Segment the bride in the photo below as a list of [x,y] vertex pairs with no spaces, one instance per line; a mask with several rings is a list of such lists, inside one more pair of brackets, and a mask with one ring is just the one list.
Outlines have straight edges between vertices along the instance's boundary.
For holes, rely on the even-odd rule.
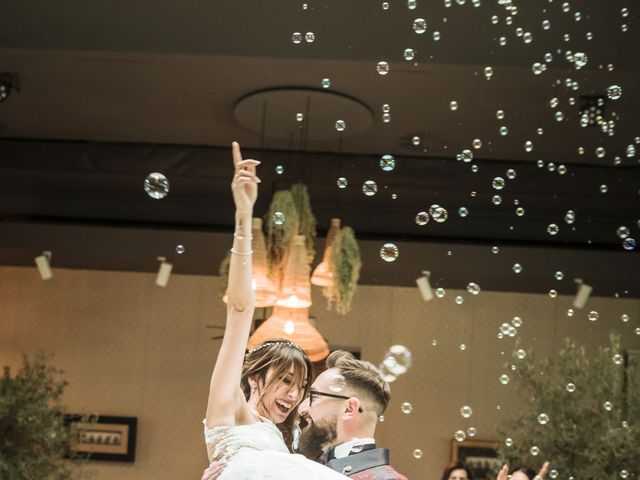
[[224,335],[212,376],[205,420],[205,436],[209,461],[222,461],[225,468],[219,479],[256,480],[269,478],[288,480],[337,480],[345,477],[300,455],[291,455],[276,424],[291,424],[297,415],[297,407],[308,393],[311,381],[312,367],[307,355],[297,345],[285,340],[270,340],[259,345],[244,355],[254,314],[254,294],[252,288],[251,225],[254,205],[257,197],[257,185],[260,181],[255,172],[260,161],[242,158],[238,142],[231,144],[235,171],[231,185],[235,207],[235,228],[229,274],[227,316]]

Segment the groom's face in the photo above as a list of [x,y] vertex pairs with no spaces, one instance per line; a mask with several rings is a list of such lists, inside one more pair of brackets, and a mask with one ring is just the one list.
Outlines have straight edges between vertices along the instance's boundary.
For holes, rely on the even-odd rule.
[[[332,446],[336,443],[337,433],[338,412],[341,404],[341,400],[329,397],[314,395],[311,402],[309,397],[305,398],[297,409],[302,418],[302,429],[299,441],[299,447],[300,453],[313,460],[317,460],[321,457],[323,450]],[[319,392],[336,392],[338,388],[342,388],[341,377],[338,369],[332,368],[321,373],[314,382],[310,389]]]

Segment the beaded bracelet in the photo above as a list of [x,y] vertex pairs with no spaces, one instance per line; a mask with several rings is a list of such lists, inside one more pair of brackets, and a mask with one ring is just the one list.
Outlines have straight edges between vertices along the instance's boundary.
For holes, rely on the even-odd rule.
[[235,249],[236,248],[231,248],[230,251],[232,254],[243,255],[250,255],[254,252],[251,250],[250,250],[247,252],[241,252]]
[[252,240],[252,235],[248,235],[243,236],[239,235],[238,234],[234,232],[233,236],[238,239],[241,240],[248,239]]

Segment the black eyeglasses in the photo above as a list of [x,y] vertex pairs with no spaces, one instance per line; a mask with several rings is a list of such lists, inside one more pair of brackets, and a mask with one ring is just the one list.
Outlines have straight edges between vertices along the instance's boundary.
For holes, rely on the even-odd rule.
[[[351,397],[331,393],[321,392],[314,390],[310,390],[309,393],[309,407],[311,407],[313,400],[314,395],[317,396],[322,396],[340,399],[346,399],[344,400],[351,398]],[[361,407],[359,407],[358,410],[359,413],[363,413],[363,411]]]

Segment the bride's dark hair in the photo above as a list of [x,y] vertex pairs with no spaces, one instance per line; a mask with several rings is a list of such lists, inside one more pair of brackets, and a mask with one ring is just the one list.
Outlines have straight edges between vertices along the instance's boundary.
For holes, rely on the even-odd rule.
[[[241,387],[246,399],[249,400],[251,389],[248,378],[255,377],[258,382],[264,385],[262,395],[270,389],[278,386],[293,367],[293,384],[298,385],[303,391],[302,400],[308,395],[312,381],[313,369],[312,364],[305,352],[299,347],[288,340],[280,339],[265,341],[246,353],[241,378]],[[292,430],[298,419],[297,408],[294,408],[287,418],[278,427],[283,434],[287,446],[291,446]],[[267,381],[267,372],[272,368],[272,374]]]

